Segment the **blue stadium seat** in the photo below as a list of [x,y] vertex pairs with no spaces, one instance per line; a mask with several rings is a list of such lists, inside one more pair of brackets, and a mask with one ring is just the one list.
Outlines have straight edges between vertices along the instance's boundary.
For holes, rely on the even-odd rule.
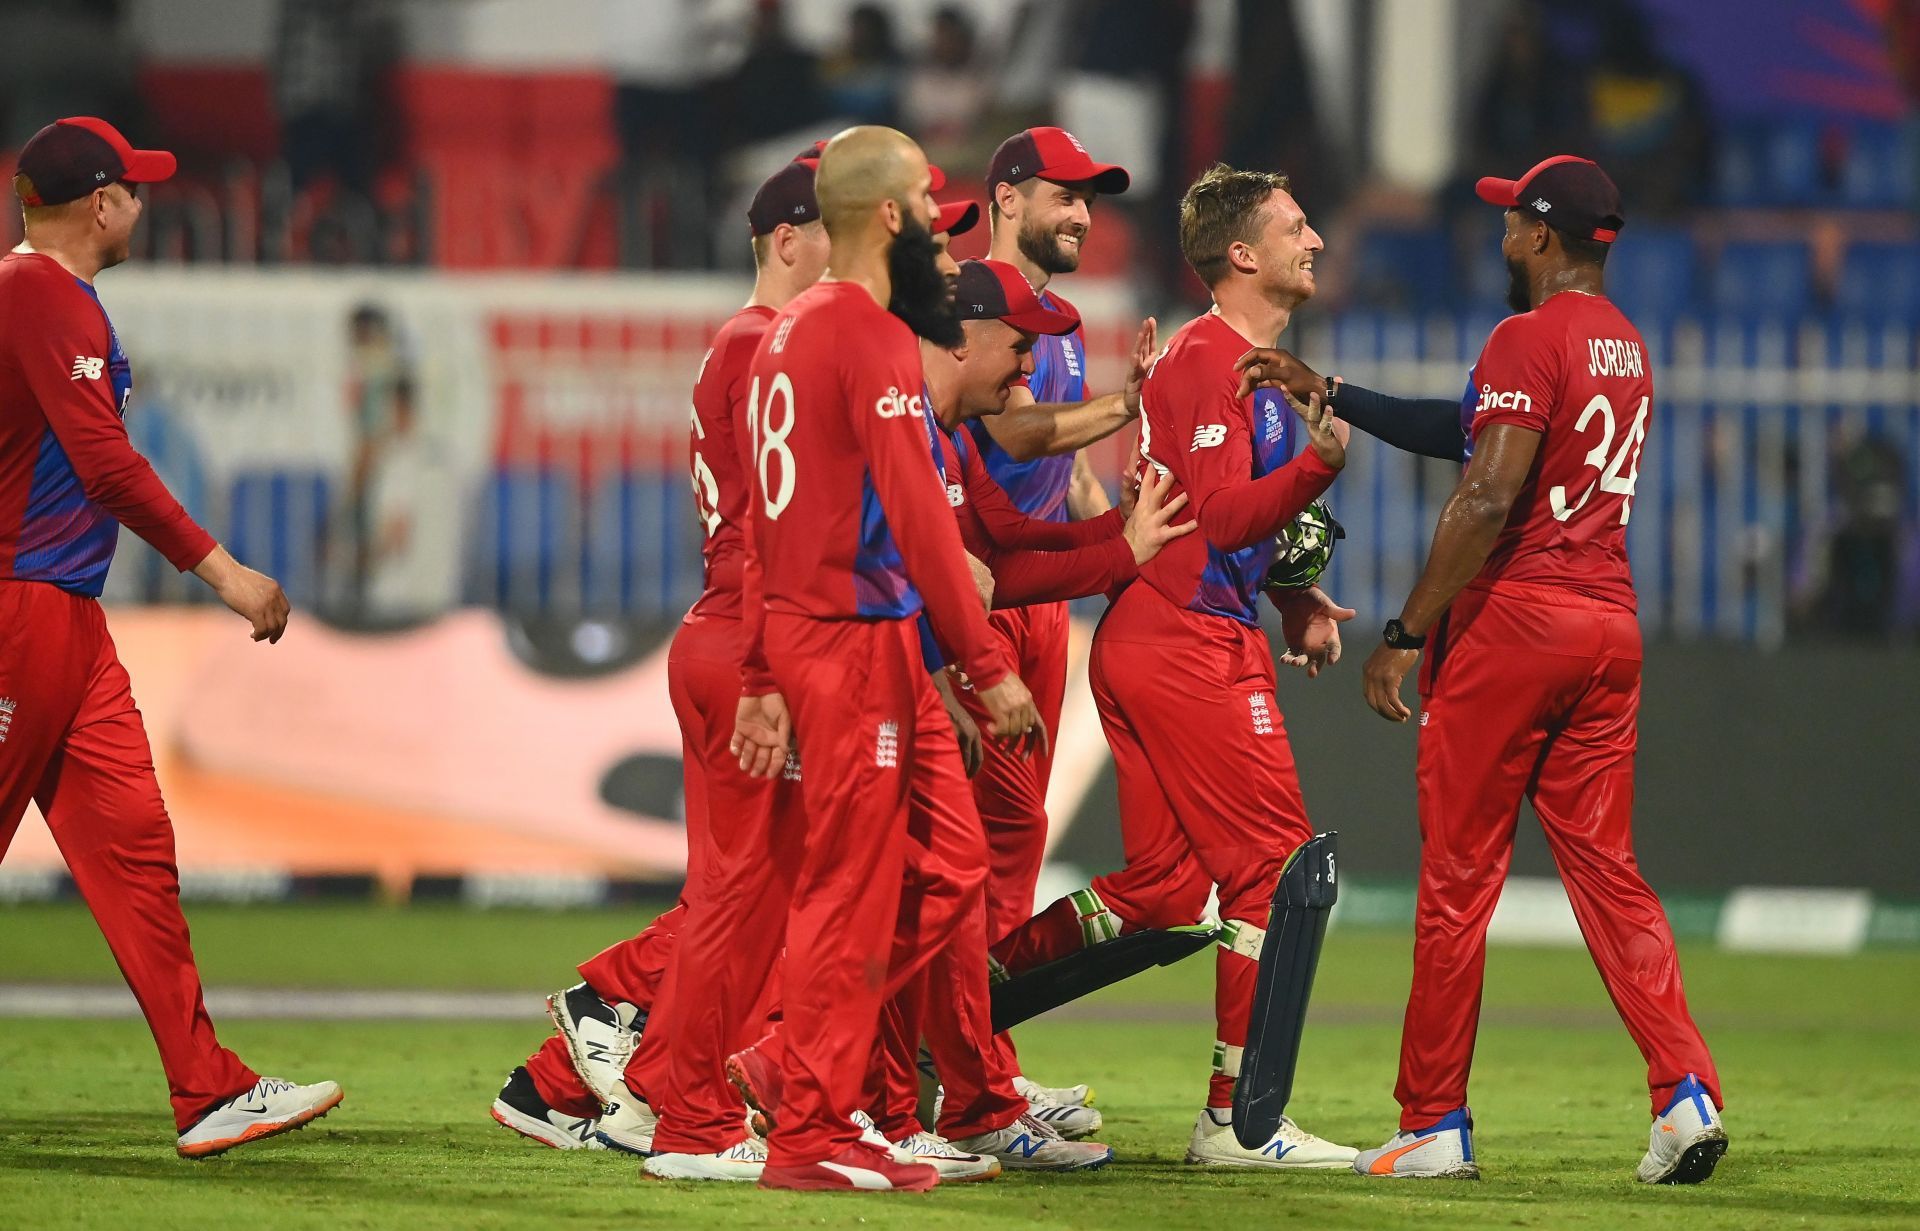
[[1822,127],[1817,120],[1790,120],[1731,124],[1720,131],[1715,152],[1716,195],[1721,204],[1737,207],[1816,204],[1824,194],[1822,160]]
[[1845,313],[1876,319],[1902,319],[1920,322],[1920,244],[1858,243],[1847,248],[1834,297],[1835,307]]
[[1354,261],[1353,302],[1358,306],[1377,310],[1430,311],[1446,305],[1454,293],[1449,258],[1450,242],[1444,229],[1432,227],[1407,230],[1373,230],[1363,233]]
[[294,603],[312,603],[324,600],[320,585],[332,514],[332,477],[316,469],[238,471],[229,485],[227,530],[224,540],[237,559],[278,579]]
[[483,605],[527,611],[545,611],[555,598],[556,581],[569,580],[581,565],[570,546],[576,543],[579,519],[578,496],[572,475],[557,469],[533,466],[513,466],[494,471],[481,486],[470,545],[469,598]]
[[1683,230],[1629,225],[1621,234],[1607,258],[1606,281],[1609,296],[1629,316],[1648,328],[1655,322],[1692,312],[1698,305],[1698,265],[1694,240]]
[[1722,312],[1757,317],[1797,317],[1809,310],[1812,287],[1812,258],[1809,246],[1803,242],[1736,241],[1725,245],[1718,256],[1709,285],[1709,305]]
[[1839,194],[1842,204],[1867,208],[1905,208],[1916,204],[1915,187],[1916,162],[1920,156],[1902,126],[1883,123],[1860,123],[1849,132],[1840,168]]
[[703,536],[683,472],[676,470],[631,470],[600,478],[590,495],[584,555],[587,570],[585,591],[588,610],[598,613],[634,616],[677,616],[699,594],[703,564],[698,546]]

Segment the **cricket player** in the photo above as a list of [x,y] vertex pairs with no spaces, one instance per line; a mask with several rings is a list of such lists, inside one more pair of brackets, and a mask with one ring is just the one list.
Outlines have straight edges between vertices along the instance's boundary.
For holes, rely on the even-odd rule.
[[[1054,522],[1095,517],[1110,508],[1105,491],[1077,450],[1126,427],[1139,416],[1139,388],[1157,339],[1151,318],[1142,324],[1124,391],[1088,398],[1085,377],[1087,354],[1083,331],[1038,336],[1034,348],[1034,371],[1011,393],[1004,413],[971,421],[968,430],[988,472],[1023,513]],[[1094,161],[1073,134],[1056,127],[1035,127],[1013,134],[999,145],[986,176],[991,234],[989,257],[1018,267],[1047,309],[1078,314],[1049,287],[1054,276],[1077,270],[1098,196],[1125,192],[1130,177],[1122,167]],[[1047,835],[1046,801],[1052,754],[1022,759],[990,747],[973,788],[989,837],[992,867],[988,890],[990,935],[997,941],[1031,913]],[[1065,602],[1046,602],[996,610],[990,622],[1006,641],[1050,731],[1058,729],[1067,673],[1068,611]],[[1092,1098],[1087,1086],[1043,1087],[1021,1078],[1019,1083],[1036,1107],[1085,1105]],[[999,1045],[1018,1068],[1011,1040],[1002,1035]]]
[[[990,259],[955,266],[956,301],[964,332],[961,345],[949,347],[924,339],[920,343],[926,382],[926,409],[939,451],[936,463],[968,553],[992,574],[991,602],[997,607],[1106,593],[1124,585],[1168,543],[1197,529],[1170,524],[1186,503],[1180,496],[1163,505],[1164,486],[1152,480],[1127,516],[1114,511],[1080,522],[1053,522],[1023,515],[988,475],[963,424],[978,415],[1001,413],[1016,382],[1031,371],[1033,339],[1078,329],[1077,315],[1044,308],[1018,269]],[[943,978],[938,963],[890,1004],[882,1028],[890,1042],[872,1111],[884,1134],[896,1139],[916,1118],[915,1046],[924,1027],[931,1063],[946,1083],[946,1096],[939,1101],[942,1133],[956,1134],[950,1120],[979,1080],[955,1082],[953,1076],[985,1061],[988,1071],[1013,1077],[1002,1048],[981,1049],[977,1038],[952,1034],[953,1022],[990,1005],[953,996],[952,989],[975,985],[971,970]],[[1091,1107],[1038,1105],[1028,1101],[1028,1113],[1064,1138],[1081,1141],[1101,1128],[1100,1111]],[[1033,1163],[1096,1157],[1054,1146],[1035,1150]],[[1025,1151],[999,1151],[1010,1168],[1027,1168]],[[984,955],[956,949],[956,959],[974,963]]]
[[[938,1181],[935,1170],[862,1140],[851,1122],[875,1049],[880,1005],[945,949],[937,938],[977,917],[984,944],[983,869],[966,866],[985,844],[934,817],[942,799],[967,790],[951,725],[924,668],[915,618],[923,608],[973,680],[996,739],[1045,742],[1031,697],[991,634],[931,460],[913,321],[952,312],[945,282],[935,267],[929,168],[917,144],[894,130],[867,125],[836,135],[822,155],[815,188],[830,242],[829,273],[779,314],[753,360],[748,399],[755,461],[745,605],[750,647],[735,734],[746,769],[777,774],[793,732],[803,763],[804,856],[795,878],[783,973],[784,1055],[779,1066],[781,1097],[761,1186],[793,1189],[924,1190]],[[902,893],[908,847],[917,843],[943,866]]]
[[1255,342],[1271,344],[1315,289],[1313,263],[1322,246],[1281,175],[1213,166],[1190,187],[1181,204],[1182,253],[1213,294],[1213,309],[1182,327],[1151,367],[1142,394],[1142,452],[1148,463],[1177,482],[1200,533],[1169,545],[1112,604],[1095,635],[1090,671],[1094,695],[1116,763],[1126,866],[1053,904],[994,946],[994,957],[1015,975],[1121,933],[1196,924],[1215,886],[1226,930],[1218,957],[1213,1075],[1186,1154],[1188,1162],[1284,1169],[1346,1167],[1355,1151],[1315,1138],[1284,1117],[1273,1140],[1251,1150],[1234,1140],[1231,1109],[1271,900],[1286,856],[1312,836],[1275,693],[1274,663],[1254,605],[1281,529],[1329,487],[1345,462],[1344,447],[1319,396],[1297,406],[1308,446],[1294,455],[1299,428],[1277,392],[1241,397],[1235,361]]
[[[795,828],[781,819],[799,804],[797,757],[772,781],[746,776],[729,750],[744,644],[740,624],[740,581],[747,485],[744,422],[747,365],[768,321],[825,269],[827,243],[812,188],[818,151],[809,149],[766,179],[746,211],[757,276],[749,302],[722,326],[702,361],[693,393],[688,453],[693,494],[703,530],[703,591],[686,615],[669,651],[669,694],[681,726],[689,856],[687,887],[681,902],[634,938],[617,943],[580,967],[583,982],[548,999],[557,1030],[510,1080],[492,1109],[495,1120],[559,1149],[594,1145],[638,1154],[665,1153],[652,1173],[667,1178],[757,1180],[766,1149],[745,1130],[742,1105],[725,1078],[725,1056],[762,1034],[765,1008],[760,1003],[783,936],[754,918],[763,901],[785,899],[774,879],[790,871],[798,853],[781,848]],[[697,995],[680,994],[681,950],[690,946],[700,982]],[[655,1147],[657,1113],[669,1112],[666,1144]]]
[[172,829],[156,778],[147,736],[98,602],[122,525],[132,529],[182,571],[192,571],[252,626],[253,640],[279,641],[290,607],[276,581],[240,564],[186,513],[130,443],[123,423],[132,387],[130,363],[92,285],[98,273],[128,259],[132,232],[143,211],[137,185],[169,179],[177,162],[168,152],[134,149],[114,127],[95,117],[72,117],[47,125],[22,147],[12,184],[23,209],[25,242],[0,260],[0,855],[10,843],[30,799],[35,800],[153,1033],[168,1082],[181,1156],[200,1158],[301,1127],[340,1104],[342,1089],[330,1080],[305,1086],[258,1075],[219,1043],[207,1013],[181,907]]
[[[1367,703],[1391,722],[1409,718],[1399,687],[1418,661],[1422,704],[1417,771],[1422,850],[1413,982],[1405,1019],[1398,1086],[1401,1132],[1355,1159],[1355,1169],[1374,1176],[1478,1176],[1466,1093],[1482,990],[1486,931],[1509,866],[1520,799],[1533,802],[1588,947],[1616,1007],[1647,1062],[1653,1129],[1636,1177],[1651,1184],[1705,1181],[1727,1149],[1716,1066],[1688,1010],[1670,926],[1633,857],[1631,822],[1642,648],[1625,538],[1654,395],[1645,346],[1635,327],[1605,295],[1604,262],[1625,220],[1617,187],[1595,162],[1565,154],[1545,160],[1516,179],[1481,178],[1477,195],[1505,211],[1504,253],[1515,313],[1489,336],[1460,403],[1397,400],[1333,381],[1335,411],[1405,447],[1465,461],[1465,475],[1442,511],[1424,572],[1363,671]],[[1252,383],[1330,387],[1289,355],[1248,356]]]

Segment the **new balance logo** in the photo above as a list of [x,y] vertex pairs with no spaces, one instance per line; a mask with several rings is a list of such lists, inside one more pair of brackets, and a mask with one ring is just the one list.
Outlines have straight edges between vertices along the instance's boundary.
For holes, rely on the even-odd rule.
[[895,768],[898,763],[898,724],[893,721],[883,721],[878,726],[875,757],[877,768]]
[[1025,1133],[1021,1133],[1002,1152],[1008,1154],[1018,1151],[1024,1159],[1031,1159],[1045,1146],[1045,1140],[1035,1140]]
[[1276,1137],[1258,1151],[1263,1155],[1271,1155],[1276,1162],[1282,1159],[1289,1153],[1298,1148],[1298,1145],[1291,1145]]
[[70,380],[86,379],[99,381],[105,368],[105,359],[80,356],[73,361]]
[[1533,208],[1542,213],[1550,212],[1551,206],[1544,198],[1535,198],[1532,203]]
[[1198,427],[1194,434],[1191,447],[1192,451],[1219,446],[1225,442],[1227,431],[1225,424],[1206,424]]
[[956,509],[965,505],[965,489],[963,485],[955,483],[949,483],[946,487],[946,492],[950,505]]

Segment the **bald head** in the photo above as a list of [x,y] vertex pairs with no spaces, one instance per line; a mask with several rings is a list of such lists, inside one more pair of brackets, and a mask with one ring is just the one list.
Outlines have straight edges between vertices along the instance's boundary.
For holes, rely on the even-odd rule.
[[827,143],[816,174],[815,192],[826,229],[831,236],[852,236],[882,218],[880,207],[889,202],[898,203],[924,226],[931,223],[930,179],[927,160],[919,146],[902,132],[882,126],[858,126],[844,130]]

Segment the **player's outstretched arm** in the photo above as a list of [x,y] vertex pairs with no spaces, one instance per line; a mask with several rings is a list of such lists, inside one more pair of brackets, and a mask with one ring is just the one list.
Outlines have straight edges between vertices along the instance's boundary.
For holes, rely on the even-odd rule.
[[273,578],[241,564],[222,546],[216,544],[201,562],[192,570],[228,607],[252,623],[252,640],[276,643],[284,632],[290,616],[290,604],[281,587]]
[[[1336,379],[1338,388],[1335,410],[1341,420],[1397,448],[1420,455],[1455,461],[1464,461],[1465,437],[1461,429],[1459,403],[1444,399],[1405,399],[1379,393]],[[1280,389],[1299,400],[1327,390],[1326,379],[1285,349],[1255,347],[1235,361],[1241,375],[1240,396],[1245,396],[1258,388]]]
[[[1408,634],[1425,637],[1457,595],[1482,569],[1530,472],[1543,434],[1539,431],[1513,424],[1495,423],[1480,432],[1472,463],[1440,514],[1426,566],[1401,612],[1400,621]],[[1370,707],[1389,721],[1405,722],[1412,714],[1400,697],[1400,685],[1419,657],[1417,649],[1395,649],[1382,643],[1369,658],[1363,672],[1363,691]]]
[[1014,388],[1005,412],[982,420],[995,442],[1017,462],[1070,453],[1106,437],[1135,421],[1140,413],[1140,391],[1157,344],[1157,321],[1150,317],[1143,320],[1130,357],[1128,378],[1122,391],[1096,397],[1080,403],[1041,404],[1023,387]]

